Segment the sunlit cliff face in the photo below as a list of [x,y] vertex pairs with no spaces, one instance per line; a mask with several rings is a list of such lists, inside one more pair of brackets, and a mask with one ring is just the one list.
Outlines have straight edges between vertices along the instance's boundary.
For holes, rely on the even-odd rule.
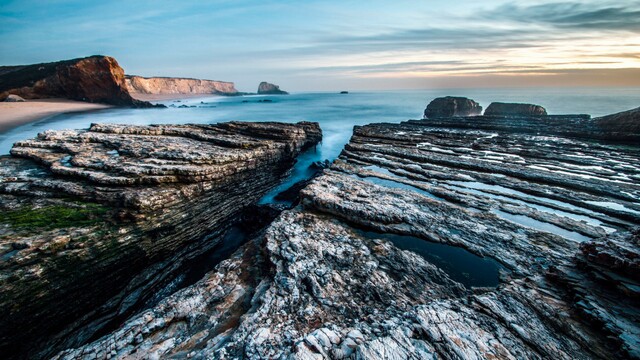
[[203,3],[194,1],[162,4],[142,1],[124,5],[107,2],[69,0],[44,4],[29,0],[8,3],[0,8],[0,34],[6,40],[0,43],[0,65],[16,64],[55,60],[98,53],[115,56],[129,73],[152,76],[182,76],[235,81],[239,89],[253,89],[260,80],[271,79],[291,90],[319,90],[340,87],[375,89],[462,86],[533,86],[542,85],[583,86],[640,86],[640,0],[611,1],[605,0],[534,0],[528,1],[488,0],[480,2],[471,0],[393,1],[372,0],[367,2],[330,0],[326,1],[284,2],[272,0],[216,1]]

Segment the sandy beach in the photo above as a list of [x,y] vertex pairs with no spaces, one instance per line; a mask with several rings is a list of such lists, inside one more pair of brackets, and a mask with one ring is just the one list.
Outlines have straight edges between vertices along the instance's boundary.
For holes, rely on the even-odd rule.
[[36,100],[28,100],[24,102],[0,102],[0,134],[20,125],[58,114],[64,113],[102,109],[112,107],[109,105],[83,102],[64,99],[40,99]]

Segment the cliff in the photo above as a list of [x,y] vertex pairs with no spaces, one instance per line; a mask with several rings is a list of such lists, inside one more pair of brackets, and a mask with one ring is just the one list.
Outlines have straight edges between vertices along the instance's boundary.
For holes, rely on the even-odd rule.
[[242,213],[282,179],[301,151],[318,143],[322,137],[318,123],[294,124],[268,123],[225,123],[213,125],[135,126],[93,124],[88,131],[49,131],[39,134],[37,138],[16,143],[8,156],[0,157],[0,350],[5,358],[41,358],[61,349],[79,345],[121,321],[137,309],[152,300],[161,289],[171,287],[178,271],[196,258],[208,252],[216,253],[224,236],[241,221]]
[[56,62],[21,66],[10,66],[0,67],[0,101],[12,94],[28,99],[49,98],[65,98],[75,100],[123,106],[150,107],[150,103],[133,99],[126,88],[124,71],[114,58],[106,56],[93,56],[89,57]]
[[132,95],[141,94],[205,94],[228,95],[237,95],[238,91],[235,88],[234,83],[230,82],[184,78],[162,77],[143,77],[131,75],[127,75],[125,78],[126,87]]
[[62,352],[55,359],[148,357],[153,358],[217,358],[358,359],[405,358],[544,359],[639,358],[640,340],[638,267],[640,232],[632,227],[640,222],[640,189],[637,168],[639,144],[624,146],[568,130],[589,117],[542,118],[531,118],[507,116],[503,118],[468,117],[356,126],[351,140],[331,167],[302,190],[300,205],[281,214],[268,229],[194,284],[134,317],[117,330],[84,346]]

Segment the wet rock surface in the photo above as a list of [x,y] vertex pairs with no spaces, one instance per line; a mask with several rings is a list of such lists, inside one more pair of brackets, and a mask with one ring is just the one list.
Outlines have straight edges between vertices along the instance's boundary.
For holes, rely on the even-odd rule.
[[121,106],[152,107],[152,103],[133,99],[126,88],[124,71],[114,58],[106,56],[92,56],[88,57],[62,61],[21,66],[6,66],[0,67],[0,99],[5,99],[11,94],[27,99],[54,98],[65,98],[73,100],[102,103]]
[[200,125],[131,126],[94,123],[87,131],[49,131],[39,134],[37,138],[16,143],[8,156],[0,157],[0,345],[3,358],[40,358],[64,348],[81,345],[118,319],[127,316],[172,280],[175,272],[193,259],[217,246],[230,228],[247,216],[247,209],[282,180],[300,152],[318,143],[322,135],[317,123],[302,122],[297,124],[243,122]]
[[494,102],[489,105],[485,111],[484,115],[491,116],[522,116],[526,117],[539,116],[546,116],[547,112],[545,108],[539,105],[519,103],[508,103]]
[[[193,286],[172,295],[153,308],[127,321],[120,329],[88,345],[64,351],[55,358],[144,358],[148,357],[344,359],[417,358],[557,359],[594,358],[639,358],[640,318],[637,304],[639,243],[637,225],[640,221],[640,147],[589,138],[590,128],[580,133],[555,125],[557,118],[544,118],[537,131],[540,119],[491,119],[487,122],[460,118],[414,121],[397,124],[374,124],[355,128],[353,137],[334,164],[302,190],[300,205],[281,214],[269,228]],[[501,263],[499,285],[478,287],[456,281],[449,270],[411,250],[401,250],[388,240],[389,233],[462,249]],[[588,122],[586,117],[566,117],[569,121]]]
[[430,102],[424,112],[424,118],[452,117],[481,115],[483,107],[473,100],[463,97],[454,97],[448,96],[446,97],[436,98]]

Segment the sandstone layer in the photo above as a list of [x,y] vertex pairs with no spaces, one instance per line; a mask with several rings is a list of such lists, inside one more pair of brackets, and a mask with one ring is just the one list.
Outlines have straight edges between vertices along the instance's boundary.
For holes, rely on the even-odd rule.
[[126,86],[129,91],[134,97],[139,94],[203,94],[226,95],[237,95],[238,93],[233,82],[228,82],[187,78],[159,77],[146,77],[127,75],[125,79]]
[[446,97],[436,98],[429,103],[424,112],[424,118],[450,117],[469,116],[480,115],[482,112],[482,106],[473,100],[463,97],[454,97],[448,96]]
[[17,95],[26,99],[59,98],[124,106],[148,107],[152,106],[150,103],[133,99],[126,88],[124,71],[114,58],[106,56],[90,56],[92,57],[81,58],[57,62],[20,66],[6,66],[0,67],[0,100],[6,98],[10,95]]
[[137,126],[93,124],[87,131],[49,131],[39,134],[37,138],[16,143],[8,156],[0,157],[0,329],[0,351],[4,358],[41,358],[62,348],[80,345],[97,334],[106,326],[112,326],[151,298],[172,279],[173,273],[185,263],[216,246],[245,209],[280,182],[301,151],[318,143],[322,137],[318,124],[301,122],[297,124],[265,123],[225,123],[213,125]]
[[[592,132],[576,133],[557,125],[561,119],[549,118],[534,132],[541,118],[456,118],[355,126],[353,137],[333,165],[301,191],[301,204],[283,214],[262,234],[199,281],[126,322],[120,329],[87,345],[62,352],[55,359],[233,358],[354,359],[470,359],[615,359],[640,357],[639,274],[638,270],[640,207],[640,147],[587,137]],[[481,272],[495,278],[489,284],[479,280]],[[466,261],[474,263],[470,271],[460,271]]]
[[258,89],[257,94],[272,95],[284,95],[288,94],[288,92],[281,90],[278,85],[273,84],[266,82],[261,82],[259,85]]

